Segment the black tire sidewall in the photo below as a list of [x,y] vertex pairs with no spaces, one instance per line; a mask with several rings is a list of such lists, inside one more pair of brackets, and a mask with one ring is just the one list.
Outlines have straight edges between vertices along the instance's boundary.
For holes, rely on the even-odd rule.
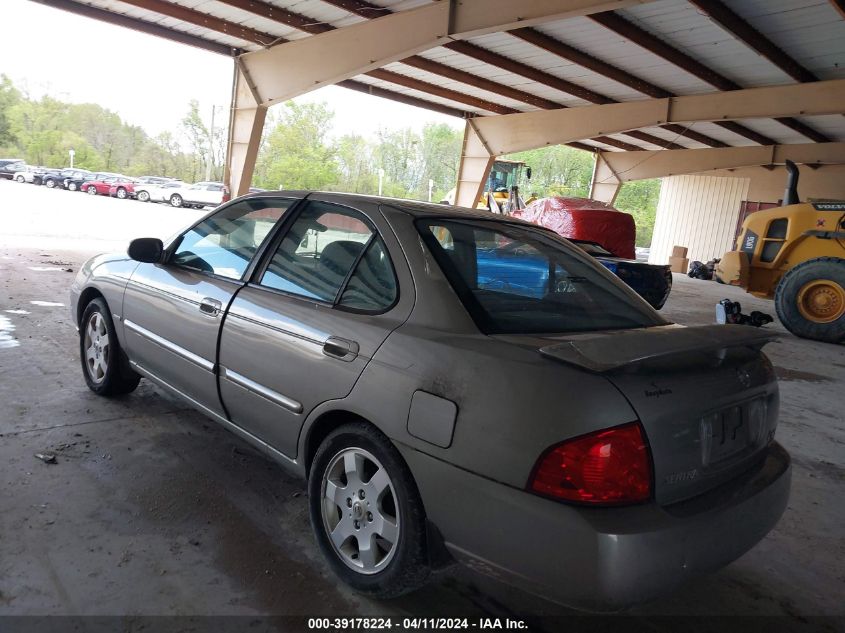
[[[107,305],[102,298],[94,298],[86,307],[80,320],[79,337],[79,343],[80,361],[84,379],[90,390],[99,395],[112,395],[131,391],[137,384],[137,376],[127,376],[122,369],[124,361],[123,354],[116,334],[116,330]],[[88,321],[94,312],[98,312],[103,316],[110,342],[110,357],[107,370],[103,381],[96,383],[91,377],[86,366],[84,342],[85,338],[85,331]]]
[[[316,453],[311,469],[308,482],[310,519],[319,547],[333,570],[345,583],[362,593],[381,598],[390,598],[409,592],[423,584],[429,573],[426,551],[425,532],[425,514],[416,486],[402,457],[386,437],[373,427],[365,423],[353,423],[336,429],[324,441]],[[399,514],[400,528],[399,542],[392,559],[384,570],[372,575],[360,574],[349,568],[336,554],[323,524],[322,509],[322,475],[333,457],[342,450],[350,447],[358,447],[373,454],[387,471],[393,484]]]
[[816,323],[805,318],[798,309],[797,296],[802,287],[813,280],[822,279],[829,279],[838,283],[845,289],[845,259],[825,257],[809,260],[797,266],[783,276],[777,287],[775,297],[775,306],[778,317],[787,330],[799,337],[831,343],[839,343],[845,341],[845,314],[832,323]]

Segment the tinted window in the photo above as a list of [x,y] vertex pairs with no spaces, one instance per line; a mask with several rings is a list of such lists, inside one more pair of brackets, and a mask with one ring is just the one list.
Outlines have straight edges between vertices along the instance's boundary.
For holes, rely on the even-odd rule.
[[418,226],[425,241],[481,331],[489,333],[555,333],[634,328],[666,323],[625,286],[607,273],[584,253],[541,230],[498,222],[480,222],[440,220],[419,222]]
[[348,308],[366,311],[382,311],[388,308],[395,302],[397,295],[397,285],[395,275],[383,241],[379,238],[372,241],[349,280],[337,305]]
[[334,303],[347,277],[367,247],[373,232],[360,214],[344,207],[319,202],[309,203],[290,228],[279,246],[261,280],[262,285],[310,298]]
[[272,228],[293,201],[284,199],[245,200],[225,208],[200,223],[182,236],[171,258],[171,263],[233,279],[240,279],[255,253]]

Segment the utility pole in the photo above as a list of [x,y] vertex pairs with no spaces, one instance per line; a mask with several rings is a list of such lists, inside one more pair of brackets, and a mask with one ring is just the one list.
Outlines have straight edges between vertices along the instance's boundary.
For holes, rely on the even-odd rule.
[[383,168],[379,168],[378,173],[378,195],[382,197],[383,187],[383,179],[385,174],[385,170]]
[[209,135],[209,150],[208,159],[206,167],[206,181],[210,181],[212,178],[212,170],[214,162],[214,137],[216,105],[212,105],[211,125]]
[[434,183],[433,179],[429,179],[428,184],[428,202],[432,202],[432,195]]

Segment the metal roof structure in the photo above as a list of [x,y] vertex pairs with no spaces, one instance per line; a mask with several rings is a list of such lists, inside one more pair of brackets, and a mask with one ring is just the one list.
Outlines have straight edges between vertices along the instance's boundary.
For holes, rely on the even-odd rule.
[[[760,87],[815,83],[819,81],[845,79],[845,0],[631,0],[605,2],[609,10],[592,10],[563,19],[536,20],[529,26],[454,39],[334,83],[348,88],[468,119],[490,116],[717,93]],[[133,28],[223,54],[238,56],[436,4],[449,0],[33,0],[40,3]],[[581,149],[606,152],[743,147],[845,141],[844,102],[827,114],[747,118],[645,126],[572,140],[567,143]],[[578,2],[559,0],[561,7]],[[503,3],[491,2],[491,11]]]

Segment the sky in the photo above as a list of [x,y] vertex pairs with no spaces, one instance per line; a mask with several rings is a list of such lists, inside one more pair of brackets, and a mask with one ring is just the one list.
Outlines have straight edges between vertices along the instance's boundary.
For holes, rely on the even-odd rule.
[[[78,103],[92,102],[118,113],[124,121],[140,126],[153,136],[163,131],[176,131],[191,99],[197,100],[208,125],[213,107],[229,108],[233,61],[223,56],[24,0],[3,0],[0,28],[0,72],[9,76],[18,87],[24,87],[34,98],[47,94],[62,100]],[[458,129],[464,126],[460,119],[332,86],[299,97],[295,101],[325,101],[335,113],[333,136],[354,132],[371,137],[379,128],[393,129],[411,127],[418,130],[427,122],[444,122]]]

